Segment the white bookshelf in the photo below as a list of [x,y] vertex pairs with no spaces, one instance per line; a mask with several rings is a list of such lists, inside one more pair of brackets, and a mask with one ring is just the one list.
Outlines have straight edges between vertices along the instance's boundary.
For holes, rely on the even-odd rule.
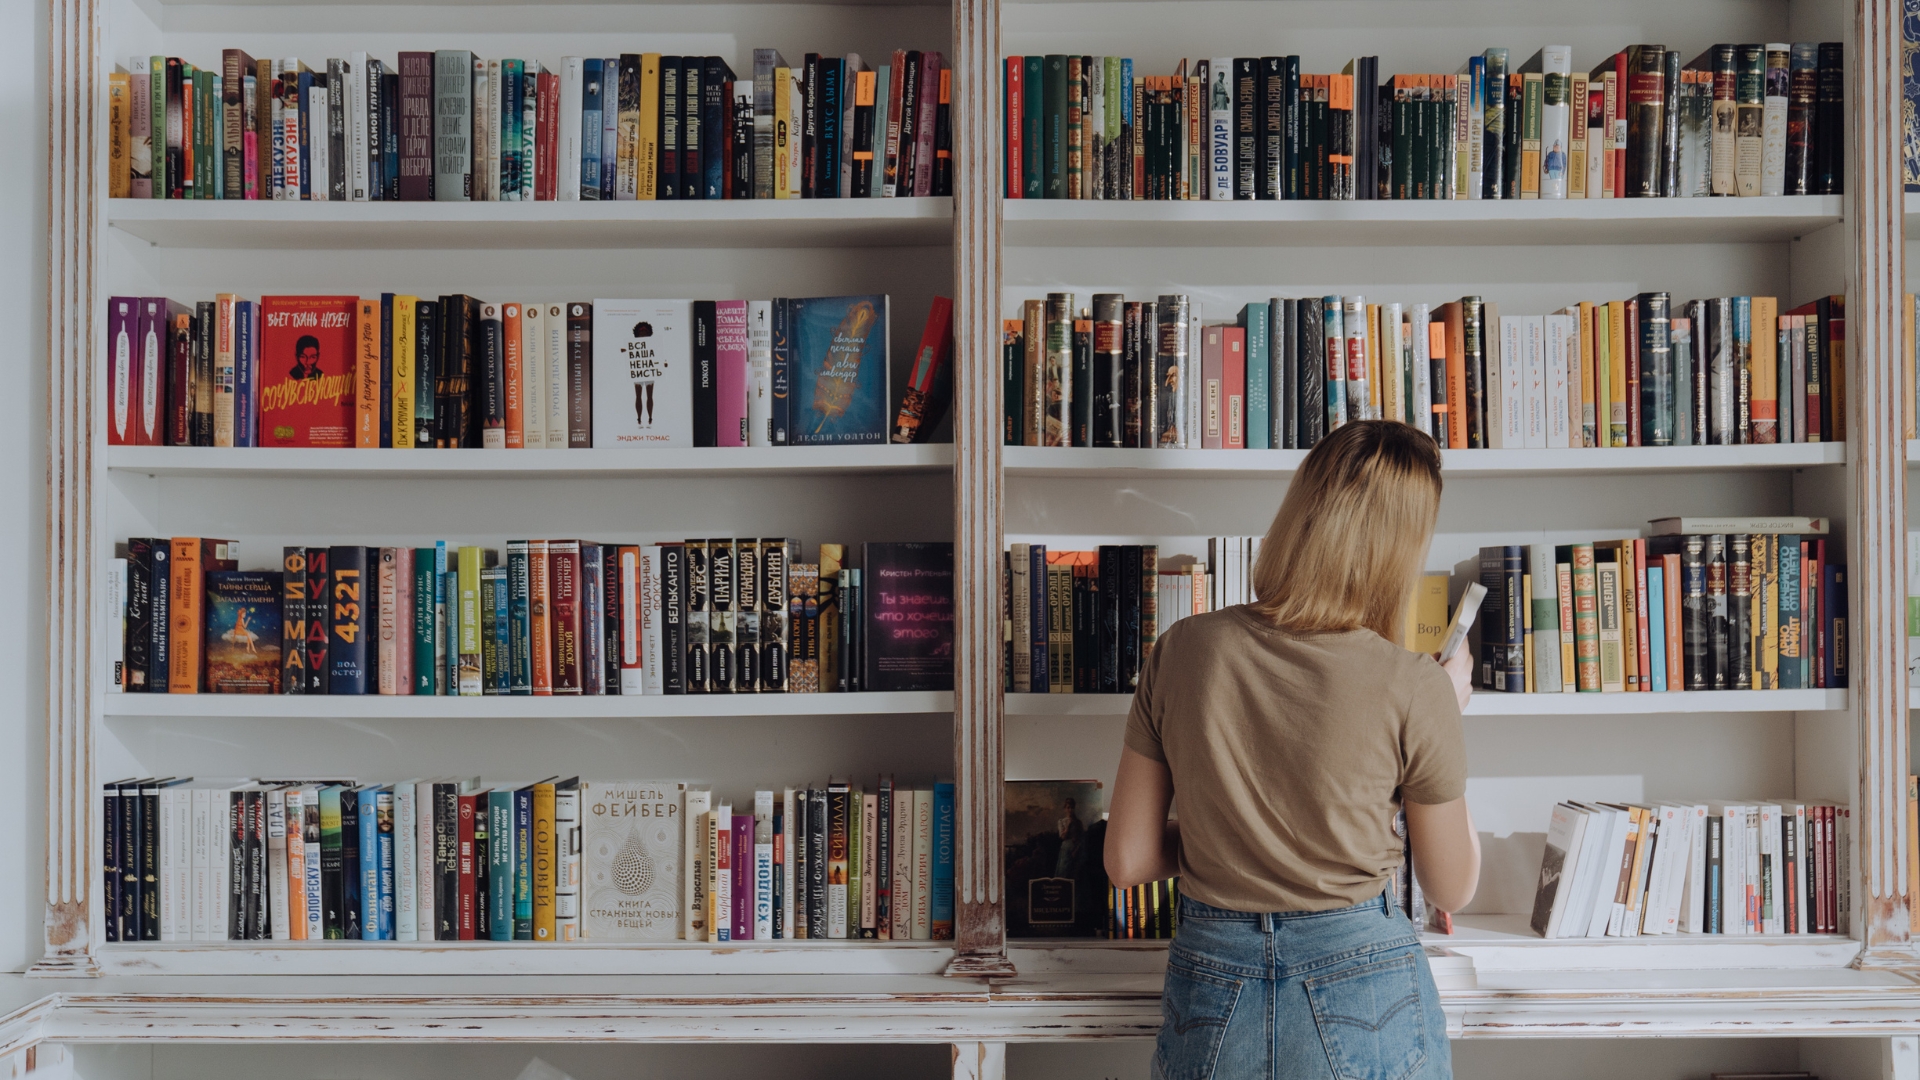
[[640,718],[839,717],[885,715],[951,715],[953,703],[950,691],[817,694],[533,697],[363,696],[295,695],[121,694],[108,697],[101,711],[107,717],[335,719],[354,721],[425,719],[450,720]]
[[[1627,475],[1643,473],[1681,473],[1800,469],[1845,464],[1846,448],[1840,442],[1736,446],[1640,447],[1604,449],[1443,450],[1444,469],[1448,479],[1534,476]],[[1300,450],[1118,449],[1043,447],[1006,447],[1003,458],[1008,476],[1032,477],[1137,476],[1170,475],[1189,479],[1286,477],[1298,469],[1308,453]]]
[[918,444],[899,446],[756,447],[642,450],[413,450],[337,449],[322,451],[289,448],[109,447],[106,454],[107,471],[151,478],[284,479],[352,476],[393,479],[507,479],[708,477],[803,478],[820,475],[936,474],[952,469],[952,445]]
[[[1477,691],[1464,712],[1465,716],[1586,717],[1625,717],[1711,714],[1789,713],[1839,711],[1847,709],[1848,693],[1845,689],[1636,693],[1517,694]],[[1126,716],[1132,696],[1121,694],[1008,694],[1006,701],[1009,716]]]

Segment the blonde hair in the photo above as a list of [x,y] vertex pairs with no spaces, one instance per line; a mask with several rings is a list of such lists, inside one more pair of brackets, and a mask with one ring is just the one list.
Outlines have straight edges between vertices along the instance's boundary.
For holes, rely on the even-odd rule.
[[1442,491],[1441,456],[1432,437],[1400,422],[1373,420],[1343,424],[1317,444],[1294,479],[1264,539],[1253,573],[1254,609],[1288,632],[1304,634],[1370,629],[1391,641],[1399,638],[1402,615],[1431,539]]

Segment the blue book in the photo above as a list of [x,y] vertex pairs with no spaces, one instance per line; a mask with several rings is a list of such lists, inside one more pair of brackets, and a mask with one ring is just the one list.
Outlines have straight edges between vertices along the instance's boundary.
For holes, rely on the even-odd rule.
[[930,905],[931,938],[935,940],[953,940],[955,911],[953,891],[956,831],[955,826],[955,801],[954,783],[939,782],[934,785],[933,806],[931,889]]
[[501,77],[501,104],[502,116],[497,130],[501,141],[499,200],[504,201],[518,201],[520,197],[522,126],[524,99],[522,80],[525,64],[520,60],[509,59],[500,61]]
[[1270,433],[1271,397],[1269,375],[1269,361],[1268,302],[1248,303],[1243,310],[1240,321],[1246,332],[1245,373],[1246,418],[1245,423],[1246,449],[1271,449]]
[[268,694],[282,691],[283,627],[281,615],[282,576],[279,572],[241,571],[213,571],[205,573],[205,691],[218,694]]
[[530,620],[530,589],[526,541],[510,541],[507,548],[508,608],[507,620],[508,692],[512,695],[531,695]]
[[887,295],[868,295],[788,300],[792,380],[788,400],[789,442],[796,445],[847,444],[881,445],[887,441],[887,405],[890,400]]
[[602,149],[599,180],[601,201],[613,201],[617,161],[617,150],[618,88],[620,57],[607,57],[603,62],[603,107],[600,143]]
[[533,798],[532,786],[516,790],[513,794],[513,824],[512,835],[513,869],[512,915],[513,941],[531,941],[533,937],[533,904],[531,874],[532,855]]
[[444,639],[446,647],[442,671],[447,695],[459,696],[460,593],[457,571],[449,571],[441,575],[441,595],[444,599]]
[[395,848],[393,794],[391,787],[382,787],[374,794],[374,812],[377,848],[377,924],[380,940],[395,940]]
[[359,850],[359,903],[361,934],[362,940],[380,940],[380,840],[378,823],[377,800],[380,788],[366,787],[358,790],[359,811],[358,820]]
[[509,614],[509,588],[505,569],[496,568],[492,570],[494,586],[491,591],[492,606],[493,642],[497,658],[491,691],[499,695],[511,694],[511,656]]
[[[1648,605],[1649,638],[1650,646],[1650,670],[1653,692],[1666,692],[1669,688],[1666,654],[1664,571],[1661,567],[1649,565],[1647,569],[1648,595],[1651,599]],[[1545,645],[1536,641],[1536,652]]]
[[1779,689],[1798,689],[1807,687],[1805,660],[1808,641],[1801,604],[1801,587],[1802,565],[1800,555],[1801,536],[1782,535],[1778,537],[1779,653]]
[[581,130],[580,199],[584,201],[598,201],[600,197],[600,163],[602,128],[602,76],[604,61],[598,58],[586,58],[583,62]]
[[487,793],[489,911],[491,915],[489,934],[490,940],[509,941],[513,939],[514,846],[512,842],[515,791],[503,789],[493,789]]

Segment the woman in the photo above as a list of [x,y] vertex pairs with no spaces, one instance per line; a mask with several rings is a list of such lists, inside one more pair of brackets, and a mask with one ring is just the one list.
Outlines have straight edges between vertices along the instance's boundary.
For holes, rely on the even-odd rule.
[[[1179,621],[1162,636],[1147,659],[1130,713],[1105,844],[1105,865],[1115,886],[1181,876],[1180,925],[1169,954],[1154,1072],[1156,1079],[1270,1077],[1354,1080],[1449,1080],[1451,1072],[1444,1017],[1416,928],[1387,899],[1387,884],[1403,858],[1393,819],[1404,808],[1415,869],[1429,903],[1449,912],[1465,906],[1476,888],[1480,848],[1463,798],[1466,770],[1460,711],[1468,699],[1469,656],[1464,649],[1443,667],[1394,643],[1434,528],[1442,488],[1439,451],[1431,438],[1402,423],[1371,421],[1345,424],[1319,443],[1296,476],[1265,538],[1254,572],[1256,602]],[[1177,793],[1181,821],[1167,820]]]

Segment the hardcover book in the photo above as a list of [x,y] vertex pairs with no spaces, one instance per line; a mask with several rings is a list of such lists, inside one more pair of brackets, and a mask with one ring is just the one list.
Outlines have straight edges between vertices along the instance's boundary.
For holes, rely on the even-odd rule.
[[1007,927],[1008,937],[1082,937],[1095,935],[1104,928],[1108,880],[1104,869],[1103,844],[1106,828],[1103,784],[1095,780],[1006,781],[1005,804]]
[[863,544],[864,581],[868,592],[864,688],[873,691],[953,689],[954,620],[953,597],[954,549],[951,543],[900,542]]
[[887,441],[889,390],[888,298],[885,294],[788,300],[794,371],[790,404],[790,441],[795,444],[879,444]]
[[624,447],[693,447],[691,344],[692,302],[667,300],[594,300],[592,336],[594,383],[601,391],[593,395],[593,446],[597,448]]
[[205,684],[210,693],[276,694],[281,690],[281,657],[282,647],[280,605],[282,575],[277,572],[214,571],[207,574],[206,587]]
[[261,299],[259,366],[259,444],[268,446],[345,447],[354,445],[354,369],[357,298],[346,296],[268,296]]
[[584,936],[593,941],[642,941],[673,940],[679,936],[681,899],[678,894],[681,860],[680,783],[640,781],[619,783],[582,781],[584,884]]

